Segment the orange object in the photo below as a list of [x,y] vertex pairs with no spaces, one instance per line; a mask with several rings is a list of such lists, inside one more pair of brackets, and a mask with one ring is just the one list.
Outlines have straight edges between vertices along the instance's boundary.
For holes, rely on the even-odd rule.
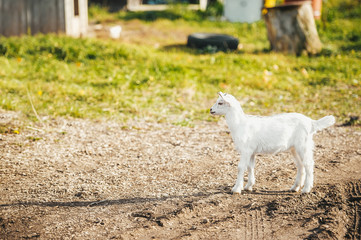
[[266,8],[270,8],[275,6],[276,4],[276,0],[265,0],[264,3],[264,7]]
[[322,6],[322,0],[313,0],[312,3],[314,18],[318,20],[321,18]]
[[284,0],[284,3],[291,3],[298,2],[302,2],[305,0]]
[[[312,5],[314,18],[317,20],[319,20],[321,18],[322,6],[322,0],[312,0]],[[309,0],[284,0],[284,4],[301,4],[303,2],[309,2]]]

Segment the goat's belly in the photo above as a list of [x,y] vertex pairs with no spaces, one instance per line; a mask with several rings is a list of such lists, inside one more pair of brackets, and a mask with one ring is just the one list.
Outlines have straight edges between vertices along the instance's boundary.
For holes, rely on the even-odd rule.
[[272,154],[276,154],[280,152],[288,151],[291,148],[287,146],[277,146],[267,147],[261,146],[257,148],[255,152],[258,153]]

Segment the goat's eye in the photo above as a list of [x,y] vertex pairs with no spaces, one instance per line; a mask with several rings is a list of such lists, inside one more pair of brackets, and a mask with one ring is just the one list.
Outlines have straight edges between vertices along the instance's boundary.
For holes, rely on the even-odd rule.
[[223,103],[221,102],[219,102],[218,105],[223,105]]

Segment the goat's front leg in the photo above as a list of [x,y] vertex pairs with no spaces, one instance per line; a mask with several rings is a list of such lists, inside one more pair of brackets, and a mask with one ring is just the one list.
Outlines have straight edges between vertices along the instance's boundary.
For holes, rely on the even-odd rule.
[[249,159],[250,158],[249,155],[243,154],[242,155],[240,161],[238,164],[238,171],[236,183],[234,187],[232,188],[232,192],[235,193],[241,193],[242,189],[243,191],[244,177],[244,173],[248,165]]

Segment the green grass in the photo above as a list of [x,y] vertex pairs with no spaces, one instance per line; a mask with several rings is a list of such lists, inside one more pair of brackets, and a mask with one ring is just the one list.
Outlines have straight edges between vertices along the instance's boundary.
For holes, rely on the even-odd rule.
[[334,114],[340,123],[352,116],[361,116],[361,27],[361,17],[356,17],[361,11],[361,7],[355,3],[339,3],[339,1],[328,1],[324,8],[324,21],[318,23],[319,34],[324,46],[322,53],[317,56],[309,57],[304,55],[299,57],[268,52],[269,45],[263,21],[247,24],[209,21],[205,13],[182,11],[175,9],[160,13],[108,13],[102,9],[95,7],[90,8],[90,15],[93,21],[102,22],[124,22],[138,17],[144,25],[164,30],[207,31],[227,33],[238,37],[243,45],[243,50],[226,53],[222,52],[212,53],[181,47],[167,47],[170,41],[166,38],[158,49],[148,45],[125,43],[106,40],[88,39],[74,39],[66,36],[44,35],[4,38],[0,38],[0,108],[8,110],[21,111],[32,120],[36,120],[29,97],[40,116],[68,116],[81,118],[114,119],[125,122],[131,119],[144,119],[148,121],[167,122],[183,125],[192,125],[198,120],[212,121],[216,119],[210,116],[208,110],[216,99],[218,90],[231,93],[244,102],[243,106],[246,112],[265,115],[282,112],[300,112],[317,119],[327,114]]

